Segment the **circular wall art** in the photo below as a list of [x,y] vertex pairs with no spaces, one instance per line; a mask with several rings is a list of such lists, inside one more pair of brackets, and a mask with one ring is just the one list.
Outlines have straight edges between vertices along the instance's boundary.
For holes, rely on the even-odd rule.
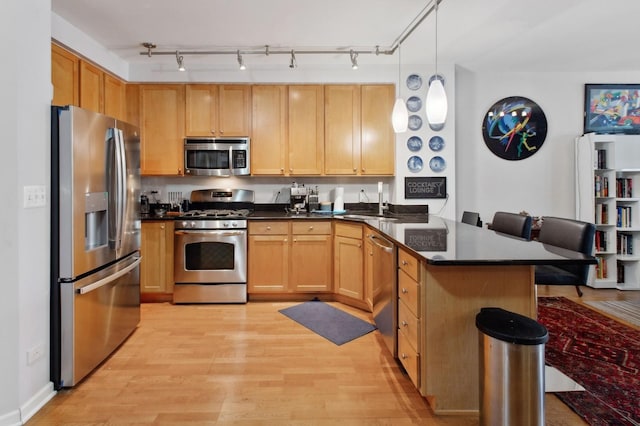
[[409,89],[414,91],[420,89],[422,85],[422,79],[419,75],[415,74],[412,74],[407,77],[406,84]]
[[428,123],[431,130],[435,131],[439,131],[441,130],[445,127],[445,123],[435,124]]
[[409,112],[416,112],[420,110],[422,106],[422,101],[419,97],[415,96],[412,96],[407,100],[406,105]]
[[419,151],[422,147],[423,146],[423,142],[421,138],[417,136],[411,136],[407,141],[407,146],[410,151],[415,152]]
[[422,120],[420,116],[416,115],[410,115],[409,118],[408,124],[408,128],[413,131],[419,130],[422,126]]
[[429,143],[429,147],[432,151],[436,152],[440,151],[444,148],[445,142],[443,138],[439,136],[434,136],[430,138]]
[[423,160],[418,156],[412,156],[408,159],[407,164],[408,170],[414,173],[416,173],[422,170],[423,166]]
[[429,164],[430,169],[435,172],[442,172],[446,167],[446,163],[444,159],[439,156],[435,156],[430,159]]
[[498,157],[509,160],[522,160],[535,154],[543,144],[547,133],[547,122],[545,114],[537,104],[528,98],[520,97],[508,97],[498,101],[488,110],[483,119],[482,128],[483,139],[488,148]]

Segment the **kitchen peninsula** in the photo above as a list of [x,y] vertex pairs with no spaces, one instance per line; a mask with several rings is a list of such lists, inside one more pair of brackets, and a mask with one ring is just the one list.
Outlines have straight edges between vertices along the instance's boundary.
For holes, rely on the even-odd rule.
[[[265,212],[255,211],[248,219],[250,230],[252,225],[277,223],[302,229],[302,224],[323,223],[329,225],[321,237],[330,238],[341,225],[362,226],[362,237],[375,231],[392,241],[397,246],[397,288],[393,292],[398,325],[397,336],[397,356],[422,396],[426,398],[437,414],[468,414],[478,411],[479,397],[478,331],[475,326],[475,315],[484,307],[495,306],[536,319],[536,290],[534,282],[534,266],[538,264],[596,263],[593,257],[544,245],[534,241],[526,241],[492,231],[426,214],[389,216],[382,217],[361,215],[336,215],[306,214],[294,215],[283,212]],[[329,285],[324,293],[330,296],[337,289]],[[250,250],[248,262],[252,263],[252,254]],[[250,280],[249,287],[250,301],[252,285]],[[366,280],[366,273],[361,277]]]

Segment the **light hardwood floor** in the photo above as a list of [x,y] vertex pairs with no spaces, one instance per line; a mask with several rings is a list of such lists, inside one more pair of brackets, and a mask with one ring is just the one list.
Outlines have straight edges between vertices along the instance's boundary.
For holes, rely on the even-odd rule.
[[[341,346],[336,346],[277,312],[296,303],[253,302],[246,305],[173,305],[167,303],[143,304],[141,325],[118,351],[75,388],[61,391],[29,421],[28,425],[269,425],[407,425],[412,424],[465,426],[478,424],[477,416],[435,416],[383,345],[377,331]],[[577,300],[640,300],[640,292],[586,289],[583,299],[578,299],[573,287],[553,287],[538,286],[538,296],[561,295]],[[553,395],[546,394],[546,422],[547,426],[584,425],[583,421]],[[369,319],[368,313],[336,303],[338,307],[364,319]]]

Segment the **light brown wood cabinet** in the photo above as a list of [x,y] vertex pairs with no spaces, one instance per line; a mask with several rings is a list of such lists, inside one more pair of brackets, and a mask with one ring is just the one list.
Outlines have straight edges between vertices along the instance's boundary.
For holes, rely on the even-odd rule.
[[401,247],[398,252],[398,357],[414,385],[419,389],[421,384],[420,352],[421,344],[421,283],[421,275],[420,261]]
[[287,154],[288,146],[286,122],[287,114],[287,87],[282,85],[254,85],[252,91],[251,174],[256,175],[287,175]]
[[127,121],[126,100],[126,83],[123,81],[115,77],[108,74],[104,74],[104,114],[123,121]]
[[140,289],[141,293],[172,293],[174,283],[173,274],[174,264],[173,260],[174,238],[174,225],[173,221],[168,220],[166,221],[145,221],[142,223],[141,244],[141,254],[142,258],[140,272]]
[[305,221],[292,221],[291,226],[292,241],[290,262],[291,268],[291,279],[289,285],[289,289],[294,292],[328,292],[332,290],[332,246],[331,221]]
[[51,76],[53,88],[53,94],[52,105],[64,106],[65,105],[72,105],[79,106],[79,58],[68,51],[55,44],[51,44]]
[[188,84],[186,88],[186,120],[185,135],[192,136],[227,137],[251,135],[251,85],[246,85]]
[[248,226],[248,293],[282,293],[287,291],[289,276],[288,270],[289,258],[289,225],[287,221],[249,221]]
[[335,223],[334,234],[334,292],[358,301],[364,302],[364,258],[363,235],[363,225],[352,223]]
[[99,113],[104,113],[104,72],[99,68],[86,61],[81,59],[79,63],[79,69],[80,87],[79,91],[80,99],[80,107]]
[[248,255],[249,263],[248,290],[250,294],[330,292],[332,280],[331,258],[332,248],[331,221],[293,221],[261,221],[249,222],[249,244]]
[[183,146],[185,115],[185,86],[178,84],[142,84],[140,88],[140,101],[141,153],[141,175],[183,175]]
[[395,168],[395,140],[391,124],[391,115],[393,106],[394,90],[393,85],[329,85],[325,86],[325,173],[329,175],[393,175]]
[[288,116],[287,120],[288,126],[288,170],[290,175],[319,175],[323,174],[324,158],[324,89],[322,85],[289,85],[288,90]]

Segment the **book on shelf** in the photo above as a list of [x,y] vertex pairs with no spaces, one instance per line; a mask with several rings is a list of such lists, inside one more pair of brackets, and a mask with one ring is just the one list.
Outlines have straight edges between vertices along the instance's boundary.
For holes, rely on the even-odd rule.
[[616,226],[620,228],[627,228],[632,227],[631,213],[632,211],[630,206],[617,206],[617,215]]
[[633,239],[632,235],[628,234],[621,233],[617,235],[616,248],[617,254],[624,255],[633,255]]
[[599,203],[595,205],[595,223],[598,224],[608,224],[608,205],[606,204]]
[[596,175],[594,178],[594,197],[608,197],[608,177],[604,176]]
[[606,232],[601,230],[597,230],[595,233],[595,246],[596,252],[603,252],[607,250],[607,234]]
[[596,149],[596,162],[595,167],[598,169],[606,169],[607,167],[607,163],[606,158],[607,150],[605,149]]
[[595,267],[596,273],[596,278],[600,279],[604,279],[608,278],[607,263],[605,258],[601,256],[596,256],[596,259],[597,263]]
[[616,197],[621,198],[633,198],[633,186],[631,178],[616,178]]
[[620,261],[617,261],[617,283],[624,283],[625,279],[625,270],[624,263]]

